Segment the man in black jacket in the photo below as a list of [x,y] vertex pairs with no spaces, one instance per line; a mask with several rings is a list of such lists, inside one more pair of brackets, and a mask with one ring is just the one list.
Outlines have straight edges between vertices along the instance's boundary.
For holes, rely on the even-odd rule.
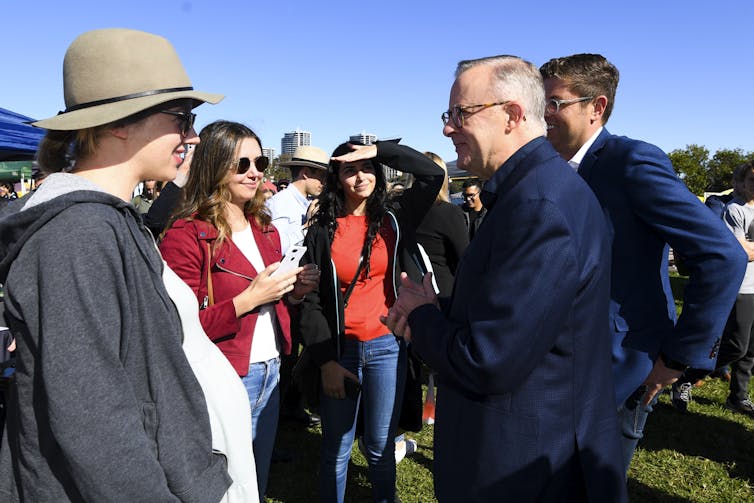
[[462,207],[464,211],[464,216],[469,235],[469,241],[471,241],[482,222],[487,212],[481,200],[480,196],[482,188],[482,183],[477,179],[470,179],[463,183],[463,196],[464,203]]

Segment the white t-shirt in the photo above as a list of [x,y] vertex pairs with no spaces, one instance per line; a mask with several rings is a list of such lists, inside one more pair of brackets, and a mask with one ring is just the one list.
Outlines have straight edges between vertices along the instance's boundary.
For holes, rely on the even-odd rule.
[[[279,349],[275,330],[276,318],[275,312],[272,304],[267,304],[260,308],[254,331],[250,355],[250,363],[263,362],[279,356]],[[257,271],[265,270],[265,265],[253,236],[251,226],[247,226],[244,230],[232,233],[232,241],[241,251],[247,259]]]
[[225,356],[207,336],[200,323],[196,299],[192,290],[164,262],[163,279],[165,287],[179,314],[183,331],[183,350],[204,394],[209,414],[212,438],[212,448],[226,455],[228,471],[234,482],[220,503],[253,503],[259,501],[254,455],[252,445],[251,409],[246,389],[238,375]]

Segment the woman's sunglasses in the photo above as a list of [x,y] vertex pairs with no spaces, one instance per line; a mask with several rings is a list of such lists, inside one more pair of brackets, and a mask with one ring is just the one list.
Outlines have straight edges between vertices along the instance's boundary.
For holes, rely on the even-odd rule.
[[247,157],[243,157],[235,161],[236,169],[237,174],[245,174],[250,168],[252,164],[254,164],[256,171],[260,173],[263,173],[269,165],[269,159],[265,156],[260,156],[253,160],[253,161]]
[[170,110],[161,110],[158,112],[162,113],[172,115],[179,118],[180,132],[183,137],[187,137],[195,124],[196,114],[189,112],[182,112]]

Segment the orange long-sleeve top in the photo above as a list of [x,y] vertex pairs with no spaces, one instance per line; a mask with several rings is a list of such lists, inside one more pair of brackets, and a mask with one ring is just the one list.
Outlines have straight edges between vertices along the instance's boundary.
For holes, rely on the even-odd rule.
[[[389,308],[394,302],[393,275],[393,260],[392,251],[395,247],[396,236],[394,230],[383,222],[372,246],[369,276],[365,279],[361,273],[353,290],[344,314],[345,336],[363,342],[389,333],[389,329],[380,322],[380,316],[387,314]],[[356,272],[367,229],[367,217],[350,215],[337,219],[337,227],[331,247],[331,257],[335,265],[342,295],[346,292]]]

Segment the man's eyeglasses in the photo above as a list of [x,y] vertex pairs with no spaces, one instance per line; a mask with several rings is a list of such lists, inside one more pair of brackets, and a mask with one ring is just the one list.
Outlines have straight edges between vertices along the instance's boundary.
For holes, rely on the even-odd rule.
[[454,127],[459,129],[463,127],[465,118],[466,118],[487,108],[500,105],[504,105],[510,102],[510,100],[498,102],[474,105],[456,105],[441,115],[441,119],[444,125],[447,125],[451,120]]
[[463,199],[472,199],[478,195],[479,193],[480,192],[477,192],[473,193],[464,193],[462,196]]
[[252,160],[247,157],[243,157],[235,161],[236,170],[237,174],[245,174],[250,168],[253,163],[257,172],[261,173],[265,171],[269,164],[269,159],[265,156],[260,156],[253,160]]
[[160,113],[168,114],[180,118],[180,131],[181,135],[185,137],[188,136],[192,129],[196,118],[196,114],[189,112],[183,112],[168,110],[161,110]]
[[589,97],[583,97],[564,100],[553,98],[547,101],[545,109],[545,112],[549,114],[554,114],[558,113],[561,108],[568,105],[581,102],[582,102],[594,99],[591,96]]

